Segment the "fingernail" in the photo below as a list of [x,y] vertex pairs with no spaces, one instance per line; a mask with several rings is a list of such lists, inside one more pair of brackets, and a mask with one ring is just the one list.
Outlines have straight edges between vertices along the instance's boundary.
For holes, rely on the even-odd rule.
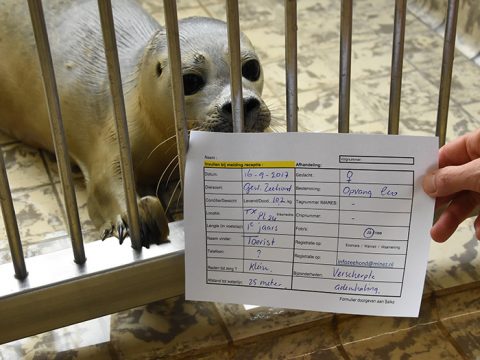
[[436,187],[435,174],[429,174],[424,177],[423,184],[424,191],[428,194],[432,194],[436,192]]

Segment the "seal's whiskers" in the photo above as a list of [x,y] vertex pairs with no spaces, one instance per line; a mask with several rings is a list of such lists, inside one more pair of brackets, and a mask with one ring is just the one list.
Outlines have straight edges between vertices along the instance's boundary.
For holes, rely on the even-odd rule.
[[171,136],[154,147],[154,148],[149,154],[145,160],[148,160],[156,150],[169,141],[173,139],[176,139],[176,135],[173,135]]
[[182,181],[178,180],[176,185],[170,197],[169,201],[165,210],[166,214],[168,212],[168,208],[169,210],[173,198],[175,194],[179,189],[181,182]]
[[179,165],[178,160],[175,166],[174,166],[170,172],[169,176],[168,177],[165,185],[165,189],[169,188],[168,187],[168,185],[172,176],[178,167]]
[[160,183],[161,185],[162,180],[170,166],[176,161],[178,166],[178,155],[176,155],[169,163],[162,173],[157,183],[156,192],[156,196],[159,197],[158,192],[159,194]]

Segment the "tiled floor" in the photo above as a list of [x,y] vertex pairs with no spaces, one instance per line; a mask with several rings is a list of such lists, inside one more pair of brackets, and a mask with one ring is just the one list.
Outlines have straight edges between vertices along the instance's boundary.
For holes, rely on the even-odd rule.
[[[242,306],[184,301],[181,297],[156,303],[0,346],[0,359],[149,359],[153,358],[236,359],[469,359],[480,358],[480,249],[473,233],[473,220],[467,220],[446,244],[432,244],[421,313],[419,319],[409,319],[351,316],[267,308],[246,309]],[[298,2],[299,38],[299,119],[301,131],[336,132],[338,100],[339,0],[302,0]],[[354,1],[351,112],[351,131],[385,133],[388,112],[393,14],[393,1],[389,0]],[[65,218],[54,160],[48,155],[1,136],[0,144],[4,153],[27,257],[69,246],[65,228]],[[412,0],[408,6],[401,116],[401,134],[434,134],[442,49],[443,0]],[[265,77],[264,97],[275,118],[274,130],[280,131],[284,128],[285,106],[283,9],[282,0],[242,0],[240,4],[241,28],[255,44],[263,62]],[[469,14],[478,14],[479,9],[467,7],[474,3],[466,0],[461,3],[459,28],[472,30],[461,38],[455,61],[448,131],[448,140],[480,127],[480,97],[478,90],[480,71],[478,56],[478,24],[469,20]],[[180,17],[196,15],[226,18],[223,0],[183,0],[178,2]],[[93,241],[97,234],[85,211],[85,193],[80,173],[75,178],[85,237]],[[162,2],[157,0],[142,0],[146,8],[163,24]],[[6,241],[0,241],[0,263],[10,261]]]

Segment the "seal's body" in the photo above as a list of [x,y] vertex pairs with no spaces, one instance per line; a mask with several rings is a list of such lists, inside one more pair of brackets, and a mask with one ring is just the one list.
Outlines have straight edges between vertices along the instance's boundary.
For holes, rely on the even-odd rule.
[[[46,0],[44,9],[70,155],[83,172],[87,185],[89,214],[96,225],[108,235],[115,235],[122,239],[126,233],[125,198],[122,184],[107,70],[96,0]],[[165,30],[134,1],[125,0],[112,1],[134,170],[138,187],[142,189],[159,181],[161,175],[176,154],[173,110]],[[0,0],[0,129],[28,144],[53,151],[46,103],[32,28],[26,2],[14,0]],[[206,18],[190,18],[179,21],[181,53],[186,106],[190,127],[210,131],[231,131],[232,127],[226,26],[222,21]],[[263,85],[263,77],[257,56],[248,40],[243,35],[241,39],[245,126],[248,131],[262,131],[269,125],[270,113],[260,97]],[[159,200],[151,196],[138,197],[144,245],[163,240],[168,234],[167,222]]]

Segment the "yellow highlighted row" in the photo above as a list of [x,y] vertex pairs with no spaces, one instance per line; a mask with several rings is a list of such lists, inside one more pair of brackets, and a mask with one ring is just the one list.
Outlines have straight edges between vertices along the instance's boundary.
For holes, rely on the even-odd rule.
[[256,161],[252,162],[244,161],[219,161],[206,160],[204,163],[204,167],[215,168],[294,168],[297,163],[294,161]]

